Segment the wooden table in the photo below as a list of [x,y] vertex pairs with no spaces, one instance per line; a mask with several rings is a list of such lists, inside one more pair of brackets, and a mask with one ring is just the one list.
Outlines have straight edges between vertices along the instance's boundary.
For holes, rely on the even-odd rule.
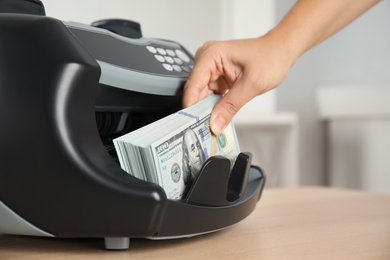
[[132,239],[128,251],[104,251],[103,239],[66,239],[8,236],[0,236],[0,259],[145,259],[303,259],[390,259],[390,196],[380,195],[347,190],[311,187],[305,188],[275,189],[266,189],[255,211],[243,221],[225,230],[206,235],[189,238],[173,240],[156,241],[143,239]]

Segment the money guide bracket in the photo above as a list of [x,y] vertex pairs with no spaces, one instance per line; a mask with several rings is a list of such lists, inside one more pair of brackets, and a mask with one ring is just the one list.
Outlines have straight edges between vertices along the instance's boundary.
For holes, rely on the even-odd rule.
[[[117,35],[103,28],[64,22],[45,16],[0,13],[0,36],[2,40],[0,47],[0,66],[2,70],[0,80],[0,117],[3,123],[0,129],[1,157],[0,186],[0,233],[54,237],[103,237],[107,249],[127,249],[130,238],[145,238],[158,239],[188,237],[216,231],[233,225],[247,217],[258,204],[265,182],[265,175],[259,167],[251,165],[249,152],[240,154],[230,174],[230,161],[221,157],[210,158],[204,165],[200,176],[185,199],[174,201],[168,199],[160,186],[139,180],[125,173],[117,163],[111,140],[124,132],[135,129],[176,111],[181,107],[181,90],[193,62],[192,55],[176,42],[147,38],[132,39]],[[158,60],[151,50],[165,50],[166,56],[176,53],[177,67],[181,61],[187,69],[167,70],[170,59]]]

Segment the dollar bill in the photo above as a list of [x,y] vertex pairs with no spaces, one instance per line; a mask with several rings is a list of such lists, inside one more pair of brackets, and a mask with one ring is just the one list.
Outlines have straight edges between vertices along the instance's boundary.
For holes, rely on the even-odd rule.
[[197,178],[204,163],[210,156],[220,155],[229,159],[233,165],[239,152],[239,146],[233,122],[230,123],[220,135],[216,136],[211,133],[210,128],[210,115],[213,107],[220,97],[215,95],[200,102],[194,106],[180,111],[174,114],[153,123],[151,127],[150,125],[113,140],[116,148],[121,166],[124,170],[136,177],[160,185],[165,191],[169,199],[181,199],[190,188]]

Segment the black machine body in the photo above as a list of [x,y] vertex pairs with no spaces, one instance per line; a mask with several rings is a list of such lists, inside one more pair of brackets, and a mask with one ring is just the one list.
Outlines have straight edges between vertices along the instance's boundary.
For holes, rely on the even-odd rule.
[[146,38],[130,38],[99,27],[61,21],[40,15],[4,13],[0,15],[0,117],[2,124],[0,131],[0,233],[60,237],[105,237],[107,249],[123,249],[128,247],[129,238],[142,237],[156,239],[193,236],[222,229],[237,223],[249,215],[256,206],[264,186],[265,178],[263,171],[258,167],[251,165],[251,155],[247,153],[240,154],[231,172],[230,161],[222,157],[214,157],[205,162],[198,180],[183,200],[169,200],[161,186],[139,180],[123,171],[119,166],[112,143],[113,138],[152,122],[181,109],[181,90],[194,63],[192,55],[177,42]]

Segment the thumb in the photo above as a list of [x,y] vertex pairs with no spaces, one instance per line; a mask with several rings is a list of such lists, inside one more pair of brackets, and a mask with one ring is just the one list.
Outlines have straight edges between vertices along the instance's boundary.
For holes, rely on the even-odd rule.
[[[210,120],[210,126],[211,130],[215,135],[219,135],[230,122],[236,113],[249,101],[257,94],[252,91],[251,85],[245,83],[246,80],[240,78],[230,89],[226,94],[222,96],[213,109]],[[247,86],[246,88],[243,86]]]

